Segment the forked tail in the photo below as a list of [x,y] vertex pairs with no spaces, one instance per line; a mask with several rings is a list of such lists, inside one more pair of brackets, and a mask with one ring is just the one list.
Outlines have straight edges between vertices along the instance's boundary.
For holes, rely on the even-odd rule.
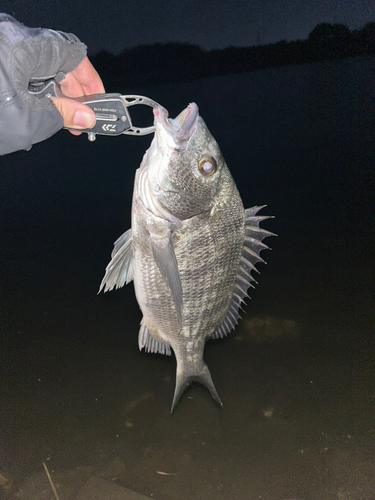
[[206,364],[202,361],[199,372],[194,374],[182,372],[179,368],[178,361],[177,364],[176,383],[174,396],[172,404],[171,412],[172,414],[181,396],[185,391],[193,382],[197,382],[207,387],[210,392],[213,399],[222,407],[223,405],[218,394],[214,385],[212,379],[210,372]]

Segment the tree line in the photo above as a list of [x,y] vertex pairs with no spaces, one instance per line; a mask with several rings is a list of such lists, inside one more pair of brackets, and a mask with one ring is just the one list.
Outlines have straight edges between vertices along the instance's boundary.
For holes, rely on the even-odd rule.
[[130,49],[126,49],[116,56],[106,51],[102,51],[90,57],[94,65],[102,76],[107,87],[120,92],[133,87],[145,86],[174,81],[189,80],[210,76],[244,72],[288,65],[293,65],[365,55],[375,55],[375,23],[367,23],[362,29],[350,31],[348,27],[342,24],[320,23],[312,30],[306,40],[286,41],[265,45],[246,47],[231,47],[206,51],[194,44],[173,42],[140,45]]

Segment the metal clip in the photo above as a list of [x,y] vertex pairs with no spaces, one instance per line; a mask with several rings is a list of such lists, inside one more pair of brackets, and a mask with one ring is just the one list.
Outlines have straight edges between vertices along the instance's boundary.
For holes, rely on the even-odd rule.
[[[97,135],[108,135],[115,136],[123,134],[143,136],[155,132],[155,126],[143,127],[138,127],[133,125],[128,108],[135,105],[145,105],[154,108],[158,107],[162,109],[168,114],[165,109],[156,102],[148,97],[136,95],[123,95],[116,93],[106,94],[96,94],[84,96],[72,99],[89,106],[95,112],[96,118],[96,125],[91,129],[76,129],[87,134],[90,141],[94,141]],[[53,96],[68,98],[62,94],[59,84],[54,80],[50,80],[42,83],[32,81],[29,86],[29,93],[40,99]]]
[[[144,96],[134,95],[121,95],[120,97],[124,103],[127,108],[136,105],[145,105],[149,106],[153,108],[161,108],[166,114],[168,116],[167,110],[155,101],[149,98]],[[146,135],[155,132],[155,126],[151,126],[142,128],[140,127],[135,127],[131,122],[131,127],[123,132],[123,134],[132,135]]]

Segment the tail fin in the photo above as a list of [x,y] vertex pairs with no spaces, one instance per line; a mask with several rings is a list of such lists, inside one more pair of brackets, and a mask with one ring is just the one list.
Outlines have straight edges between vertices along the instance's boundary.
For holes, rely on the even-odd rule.
[[175,391],[173,400],[172,405],[171,412],[172,414],[181,396],[184,392],[191,384],[193,382],[197,382],[207,387],[210,392],[213,399],[222,407],[223,405],[218,394],[214,385],[212,379],[210,372],[206,364],[203,364],[202,370],[199,374],[189,375],[179,372],[177,367],[176,382]]

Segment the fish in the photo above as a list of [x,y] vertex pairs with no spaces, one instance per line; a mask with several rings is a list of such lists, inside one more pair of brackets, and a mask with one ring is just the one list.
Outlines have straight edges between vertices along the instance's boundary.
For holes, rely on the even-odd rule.
[[136,297],[143,315],[138,336],[139,349],[147,352],[171,355],[173,350],[177,363],[175,389],[171,411],[173,412],[182,394],[192,382],[198,382],[207,387],[213,399],[222,407],[222,402],[214,385],[209,369],[204,360],[204,349],[206,340],[226,337],[239,322],[241,305],[248,296],[248,289],[256,283],[252,273],[257,270],[256,264],[264,261],[259,252],[269,248],[262,240],[275,234],[259,226],[261,222],[271,217],[257,214],[266,205],[253,207],[245,210],[238,190],[218,144],[211,134],[199,113],[197,104],[191,103],[175,119],[171,119],[164,108],[154,108],[155,135],[135,175],[131,218],[131,228],[116,240],[100,289],[106,292],[133,281]]

